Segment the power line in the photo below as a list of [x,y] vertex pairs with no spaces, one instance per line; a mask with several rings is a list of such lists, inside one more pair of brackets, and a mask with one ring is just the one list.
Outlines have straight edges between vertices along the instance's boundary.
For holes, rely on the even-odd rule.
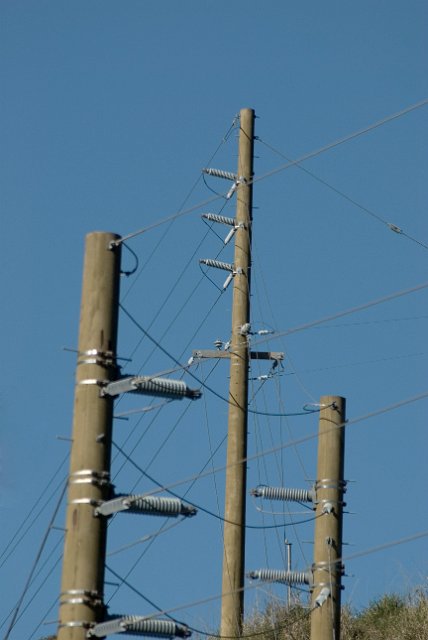
[[[327,151],[363,135],[381,126],[405,115],[428,104],[428,98],[409,106],[370,125],[338,139],[315,150],[301,156],[297,159],[282,165],[266,173],[252,179],[246,184],[253,184],[317,156]],[[126,235],[114,242],[116,246],[127,240],[147,232],[166,223],[194,212],[201,208],[206,206],[224,197],[224,195],[217,195],[178,213],[168,216],[132,233]]]
[[[35,523],[51,500],[56,493],[59,487],[63,485],[64,479],[57,485],[33,519],[33,520],[26,529],[22,532],[23,527],[27,522],[39,503],[45,496],[46,491],[50,488],[53,482],[58,475],[65,463],[69,457],[69,453],[67,453],[49,480],[41,491],[38,498],[6,545],[0,557],[0,559],[3,558],[13,543],[13,547],[1,564],[0,569],[5,563]],[[17,538],[18,534],[22,534],[21,535]]]
[[[344,423],[335,426],[334,428],[347,428],[352,425],[395,410],[414,403],[428,398],[428,390],[414,396],[401,400],[354,418],[349,419]],[[282,449],[291,448],[318,438],[318,431],[311,434],[297,438],[288,442],[249,456],[239,461],[239,465],[245,462],[249,462],[263,456],[271,455]],[[223,465],[214,469],[214,471],[209,471],[191,476],[162,487],[162,490],[169,492],[173,488],[210,475],[213,473],[219,473],[224,471],[228,465]],[[158,493],[159,489],[151,492],[147,495]]]
[[67,488],[67,483],[65,483],[45,533],[33,564],[21,595],[17,603],[12,619],[3,640],[8,640],[16,622],[18,614],[31,582],[32,578],[45,546],[51,530]]
[[[115,443],[113,441],[113,444],[134,468],[147,478],[161,490],[165,491],[178,499],[183,500],[184,498],[167,488],[161,483],[143,469]],[[220,516],[206,508],[186,498],[187,502],[199,510],[223,522],[239,526],[238,523],[231,521]],[[259,530],[283,528],[284,524],[276,525],[249,525],[247,524],[243,527],[247,529]],[[295,525],[303,524],[315,520],[318,516],[311,516],[311,518],[307,518],[298,522],[292,523]],[[197,478],[202,477],[202,474],[198,474]]]
[[283,153],[257,136],[257,140],[274,152],[293,164],[302,171],[343,198],[387,227],[396,233],[405,237],[426,249],[428,249],[428,245],[425,244],[407,233],[402,229],[396,225],[389,222],[384,218],[367,207],[363,205],[340,190],[315,174],[311,171],[289,158]]
[[315,157],[331,149],[350,141],[405,115],[428,104],[428,99],[424,99],[399,111],[371,124],[364,128],[360,129],[337,140],[304,155],[295,160],[291,161],[253,179],[252,183],[255,183],[298,164],[304,161]]
[[[120,304],[120,308],[125,314],[148,338],[158,348],[175,363],[179,366],[181,366],[178,359],[177,359],[170,353],[154,338],[142,326],[124,306]],[[247,408],[248,412],[252,414],[277,417],[287,416],[292,417],[308,415],[318,412],[318,409],[287,413],[258,411],[253,409]],[[204,388],[208,391],[227,404],[231,404],[231,401],[226,398],[205,383],[188,369],[188,374]],[[426,286],[428,287],[428,282]]]
[[387,295],[371,301],[322,318],[317,320],[311,321],[290,329],[276,332],[268,337],[258,339],[253,343],[257,345],[277,337],[286,336],[309,329],[316,326],[344,316],[352,314],[369,308],[416,292],[428,288],[428,282],[424,282],[424,283]]
[[[428,530],[424,530],[411,535],[382,544],[353,554],[336,559],[335,562],[347,562],[355,558],[373,554],[389,548],[393,548],[400,545],[416,541],[416,540],[428,537]],[[158,614],[170,617],[173,612],[191,608],[221,599],[223,594],[217,594],[209,596],[167,609],[160,610],[157,606]],[[258,588],[258,584],[252,584],[234,591],[249,591]],[[206,635],[216,637],[222,637],[212,633],[200,632]],[[146,617],[151,619],[155,614]],[[132,589],[137,593],[137,589]],[[145,596],[142,597],[146,600]]]

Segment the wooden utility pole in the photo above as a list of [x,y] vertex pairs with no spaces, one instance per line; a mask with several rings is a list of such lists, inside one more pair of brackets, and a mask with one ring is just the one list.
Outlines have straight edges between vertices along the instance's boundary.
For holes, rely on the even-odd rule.
[[230,351],[230,375],[227,462],[225,500],[224,546],[222,587],[221,636],[235,637],[241,635],[243,623],[245,534],[246,478],[247,435],[248,375],[250,352],[248,339],[250,316],[250,290],[253,158],[254,122],[255,115],[253,109],[242,109],[240,115],[239,154],[238,158],[236,224],[234,264],[233,306],[232,313],[232,331]]
[[120,246],[110,246],[110,242],[118,240],[119,236],[111,233],[95,232],[87,235],[84,268],[79,337],[71,456],[60,603],[58,634],[58,640],[85,640],[88,627],[104,618],[103,594],[107,519],[94,516],[94,508],[99,502],[108,499],[110,490],[110,470],[113,399],[109,397],[100,397],[100,386],[117,378],[116,354],[120,266]]
[[312,602],[311,625],[311,640],[340,640],[341,577],[343,570],[340,560],[342,556],[342,540],[343,500],[346,484],[344,477],[345,410],[346,402],[344,398],[335,396],[323,396],[320,401],[322,409],[320,413],[319,428],[317,480],[315,485],[317,506],[316,513]]

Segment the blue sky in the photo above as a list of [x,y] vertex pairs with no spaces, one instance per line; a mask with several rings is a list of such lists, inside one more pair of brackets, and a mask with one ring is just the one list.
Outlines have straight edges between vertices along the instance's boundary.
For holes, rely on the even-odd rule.
[[[221,181],[201,178],[201,170],[215,153],[211,166],[236,170],[236,130],[229,127],[243,106],[256,110],[255,179],[301,157],[428,98],[427,73],[427,8],[424,2],[254,2],[51,1],[1,2],[1,202],[4,242],[1,256],[3,360],[0,501],[2,516],[0,551],[2,635],[22,590],[51,517],[67,467],[66,459],[71,428],[75,359],[77,340],[84,238],[91,230],[107,230],[126,235],[192,206],[194,212],[128,241],[140,261],[137,276],[121,281],[124,308],[183,364],[195,348],[211,348],[215,339],[229,339],[231,291],[219,296],[222,274],[201,274],[198,259],[218,255],[222,242],[199,218],[206,208],[196,206],[226,189]],[[426,282],[428,251],[427,195],[427,107],[421,107],[313,158],[296,167],[277,172],[255,183],[254,204],[252,320],[254,327],[285,331]],[[295,412],[329,394],[346,396],[350,421],[427,392],[427,290],[422,290],[289,336],[273,337],[268,347],[286,352],[285,372],[265,384],[253,381],[254,405],[260,410]],[[344,527],[347,554],[364,554],[346,564],[344,600],[359,609],[381,594],[426,584],[426,538],[365,556],[367,550],[425,530],[426,400],[420,400],[348,426],[346,438],[347,509]],[[190,604],[220,594],[221,521],[200,512],[197,517],[111,558],[107,564],[143,594],[190,625],[209,631],[218,627],[218,599],[196,607]],[[206,392],[203,399],[189,406],[184,402],[115,422],[114,440],[142,467],[167,486],[224,464],[224,446],[209,460],[226,433],[228,406]],[[317,415],[251,420],[249,486],[262,482],[306,487],[316,475],[316,441],[295,448],[289,442],[317,432]],[[56,627],[40,623],[56,619],[62,532],[54,528],[49,536],[40,570],[24,601],[25,610],[9,637],[38,639]],[[123,313],[120,319],[119,353],[133,360],[125,369],[150,374],[172,367],[172,361],[146,340]],[[247,533],[247,569],[283,566],[284,527]],[[249,524],[288,524],[285,531],[293,546],[293,568],[302,570],[311,564],[313,524],[292,527],[290,518],[260,513],[249,499]],[[124,515],[109,527],[109,553],[157,530],[163,521]],[[198,504],[221,514],[223,498],[222,472],[177,486]],[[152,614],[152,609],[132,590],[106,585],[111,612]],[[119,456],[112,462],[118,490],[152,491],[153,486]],[[256,589],[248,583],[247,612],[263,606],[268,597],[285,598],[285,588]],[[227,395],[227,369],[222,365],[197,370],[220,394]],[[145,407],[144,398],[122,399],[118,413]],[[8,543],[31,526],[15,549]],[[225,201],[218,197],[209,208],[218,213]],[[133,266],[133,255],[124,251],[124,267]],[[224,248],[221,259],[231,261],[231,247]],[[276,456],[259,455],[270,448],[279,448]],[[393,233],[386,222],[396,224],[404,233]],[[233,201],[222,212],[234,217]],[[64,526],[63,508],[54,523]]]

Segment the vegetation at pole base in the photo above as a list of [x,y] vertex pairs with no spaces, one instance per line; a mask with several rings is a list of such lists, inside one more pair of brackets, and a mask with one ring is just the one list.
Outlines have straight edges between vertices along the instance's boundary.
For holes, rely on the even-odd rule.
[[[419,588],[404,596],[395,594],[385,595],[374,601],[367,607],[361,611],[356,611],[346,604],[342,609],[341,622],[341,640],[428,640],[428,595],[426,590]],[[253,636],[254,640],[310,640],[310,612],[308,607],[300,604],[293,605],[289,611],[282,605],[269,603],[263,612],[257,612],[250,616],[244,627],[244,636]]]
[[[374,601],[366,608],[361,611],[355,611],[347,605],[342,608],[341,623],[341,640],[428,640],[428,594],[426,590],[419,588],[405,596],[393,594],[384,596]],[[255,640],[310,640],[310,612],[308,607],[298,603],[294,604],[288,611],[283,605],[268,603],[263,611],[258,611],[250,615],[244,626],[243,635]],[[202,640],[207,640],[206,636],[200,636],[194,632],[192,638]],[[44,636],[41,640],[56,640],[55,636]],[[219,640],[214,635],[211,640]]]

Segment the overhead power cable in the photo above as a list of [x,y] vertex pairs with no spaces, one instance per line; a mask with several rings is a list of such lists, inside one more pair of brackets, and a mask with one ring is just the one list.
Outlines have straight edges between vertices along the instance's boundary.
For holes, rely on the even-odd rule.
[[[183,498],[176,493],[169,489],[144,470],[114,442],[113,444],[127,460],[132,465],[143,475],[162,490],[164,490],[176,498],[183,500]],[[207,514],[221,521],[238,526],[242,526],[237,523],[224,518],[204,507],[186,498],[186,500],[190,505]],[[283,528],[285,524],[265,525],[249,525],[247,524],[243,527],[247,529],[259,530]],[[312,521],[321,516],[312,516],[298,522],[293,522],[294,525],[303,524]]]
[[[119,304],[120,308],[125,314],[147,337],[157,347],[178,366],[181,366],[178,359],[177,359],[162,346],[156,339],[152,337],[122,304]],[[248,408],[247,411],[252,414],[277,417],[281,417],[285,416],[290,417],[294,417],[308,415],[312,413],[317,413],[320,409],[307,410],[289,413],[271,412],[264,412]],[[231,401],[226,398],[210,387],[196,375],[189,370],[188,374],[204,388],[208,391],[227,404],[232,404]]]
[[428,282],[424,282],[424,283],[387,295],[366,303],[329,315],[317,320],[311,321],[290,329],[276,332],[268,337],[259,339],[254,342],[256,345],[278,337],[291,335],[292,334],[309,329],[316,326],[344,316],[359,312],[369,308],[416,292],[428,288]]
[[32,578],[42,554],[54,522],[58,512],[67,488],[67,483],[64,483],[64,485],[46,531],[44,535],[35,559],[26,582],[24,588],[15,608],[15,610],[8,628],[3,640],[8,640],[16,622],[18,614],[30,585]]
[[[357,417],[350,419],[343,423],[334,426],[332,429],[343,428],[347,428],[352,425],[385,414],[403,407],[428,398],[428,390],[419,394],[393,403]],[[312,433],[251,455],[244,458],[237,463],[250,462],[260,457],[274,454],[278,451],[306,443],[319,437],[318,431]],[[216,473],[224,472],[228,465],[217,467],[212,471],[208,471],[191,476],[162,487],[163,490],[168,492],[175,487],[186,484],[195,480],[203,478]],[[156,490],[147,494],[150,495],[160,492]]]
[[428,245],[425,244],[409,234],[399,227],[384,218],[345,193],[318,176],[299,163],[293,160],[271,145],[266,142],[261,138],[257,136],[257,140],[275,153],[285,159],[290,163],[294,163],[297,168],[304,172],[312,178],[331,190],[376,220],[396,233],[405,237],[426,249],[428,249]]
[[[265,179],[296,165],[352,140],[403,116],[428,104],[428,98],[409,106],[370,125],[338,139],[315,150],[301,156],[295,160],[282,165],[266,173],[248,180],[247,184],[250,185]],[[147,226],[114,241],[114,245],[118,245],[125,241],[147,232],[166,223],[194,212],[220,199],[224,199],[224,195],[217,195],[212,197],[178,213],[167,216]]]
[[[335,562],[347,562],[358,557],[362,557],[404,544],[410,543],[420,539],[428,537],[428,529],[402,538],[390,541],[381,545],[364,550],[351,555],[342,557],[335,560]],[[243,591],[248,591],[259,588],[257,583],[254,583],[225,594],[217,594],[203,598],[167,609],[160,610],[155,614],[147,616],[148,619],[159,615],[170,616],[175,612],[180,611],[198,606],[221,599],[224,595],[228,595],[232,593],[237,593]],[[218,636],[207,632],[203,632],[204,635],[222,638],[222,636]],[[240,638],[247,637],[252,637],[252,634],[244,635]],[[138,594],[138,590],[133,588],[134,592]],[[139,595],[146,600],[145,596]]]
[[3,559],[0,568],[2,567],[38,519],[44,510],[58,490],[59,487],[63,485],[64,479],[59,483],[45,501],[29,525],[24,530],[24,527],[32,514],[42,499],[46,497],[46,493],[70,456],[68,452],[58,466],[55,471],[39,494],[39,496],[27,514],[4,548],[0,556],[0,560]]

